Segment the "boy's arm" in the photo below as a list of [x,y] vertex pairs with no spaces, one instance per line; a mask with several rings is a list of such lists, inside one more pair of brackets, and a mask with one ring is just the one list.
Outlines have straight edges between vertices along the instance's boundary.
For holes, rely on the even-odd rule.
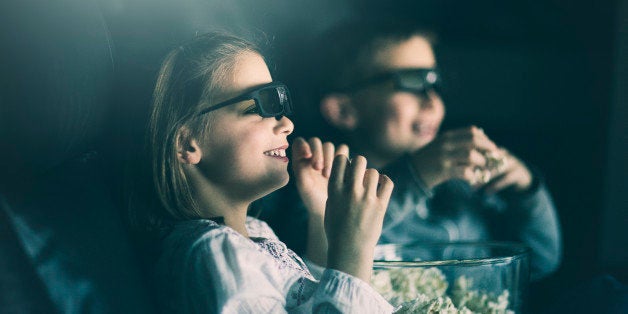
[[[386,231],[391,229],[405,221],[409,214],[418,211],[421,216],[421,210],[427,211],[426,201],[433,196],[432,190],[423,182],[412,165],[410,156],[405,155],[398,159],[381,170],[381,172],[389,176],[395,185],[386,214],[385,225],[382,233],[383,239],[387,238]],[[423,213],[427,216],[427,212]]]
[[556,270],[560,264],[562,252],[562,243],[560,227],[555,207],[549,192],[540,176],[536,171],[532,171],[534,179],[532,184],[526,192],[518,192],[507,190],[496,195],[503,204],[502,208],[492,226],[496,238],[503,238],[517,240],[528,246],[531,250],[531,280],[537,280],[548,275]]
[[[531,248],[531,265],[532,279],[538,279],[549,274],[557,269],[560,264],[562,252],[562,243],[560,227],[554,203],[539,173],[533,170],[533,181],[529,189],[524,192],[505,191],[488,198],[490,204],[492,198],[501,204],[501,210],[493,220],[491,228],[495,239],[519,241]],[[404,156],[382,170],[396,183],[386,215],[386,219],[380,242],[396,242],[395,234],[389,230],[399,225],[407,222],[412,212],[423,209],[428,210],[425,202],[433,196],[431,189],[427,188],[413,168],[409,156]]]

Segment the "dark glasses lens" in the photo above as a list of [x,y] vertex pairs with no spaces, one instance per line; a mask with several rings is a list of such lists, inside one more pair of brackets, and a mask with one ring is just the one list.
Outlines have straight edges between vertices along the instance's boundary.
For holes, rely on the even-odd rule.
[[256,102],[260,108],[260,112],[263,117],[272,117],[282,115],[288,115],[292,114],[292,108],[288,90],[285,85],[274,84],[274,86],[268,86],[257,91]]
[[195,115],[199,116],[218,109],[246,100],[254,100],[260,116],[265,117],[275,117],[279,119],[282,115],[290,115],[293,111],[288,89],[283,83],[277,82],[273,82],[264,85],[258,88],[217,104],[204,109]]
[[414,92],[418,92],[422,93],[432,89],[432,90],[437,89],[440,81],[438,73],[434,70],[430,69],[419,69],[413,70],[401,71],[396,73],[396,77],[395,88],[400,90]]
[[395,90],[404,91],[423,94],[430,90],[435,90],[439,93],[440,78],[436,69],[432,68],[412,68],[408,69],[402,69],[384,73],[354,84],[342,91],[354,91],[362,89],[374,84],[378,84],[393,81]]

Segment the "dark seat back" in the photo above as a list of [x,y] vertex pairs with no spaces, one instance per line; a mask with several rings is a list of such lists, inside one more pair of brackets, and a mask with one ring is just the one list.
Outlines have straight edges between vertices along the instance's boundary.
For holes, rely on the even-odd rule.
[[[1,45],[0,98],[0,194],[1,203],[0,218],[1,241],[0,268],[0,312],[79,313],[132,313],[153,312],[133,247],[122,219],[123,211],[112,190],[107,175],[116,172],[111,169],[101,153],[101,135],[106,124],[114,74],[114,46],[97,3],[89,0],[25,1],[10,0],[0,3],[0,41]],[[6,297],[5,291],[12,291],[15,298]]]

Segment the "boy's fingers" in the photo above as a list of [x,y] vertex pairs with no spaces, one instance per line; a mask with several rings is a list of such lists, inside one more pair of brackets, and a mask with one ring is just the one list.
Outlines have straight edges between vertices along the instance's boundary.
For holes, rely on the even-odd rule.
[[512,185],[512,180],[509,176],[508,174],[499,177],[490,182],[485,188],[485,193],[489,194],[493,194],[502,190],[506,188],[511,185]]
[[481,129],[474,126],[450,131],[444,133],[443,136],[446,142],[446,146],[453,150],[457,148],[475,148],[483,150],[497,150],[498,146],[485,135],[482,129]]
[[451,159],[455,165],[469,165],[478,166],[482,167],[486,165],[486,159],[482,153],[475,149],[461,148],[450,152],[449,155]]
[[448,175],[448,179],[455,178],[461,179],[467,181],[467,182],[471,182],[475,179],[475,175],[474,170],[475,167],[466,165],[455,165],[448,169],[449,170],[447,174]]
[[483,129],[480,128],[476,126],[468,126],[470,127],[466,127],[450,130],[443,133],[444,136],[450,138],[465,138],[469,139],[469,138],[473,137],[474,133],[476,135],[482,135],[484,134]]
[[318,170],[322,170],[324,166],[323,153],[323,147],[322,143],[320,139],[316,137],[313,137],[308,140],[312,153],[312,158],[311,162],[314,169]]

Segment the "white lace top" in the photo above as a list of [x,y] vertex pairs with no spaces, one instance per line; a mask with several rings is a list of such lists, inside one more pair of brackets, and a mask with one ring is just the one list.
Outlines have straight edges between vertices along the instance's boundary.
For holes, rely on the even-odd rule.
[[302,260],[282,243],[264,222],[248,217],[246,225],[251,240],[246,238],[229,227],[217,223],[211,220],[194,220],[178,223],[164,241],[162,254],[157,265],[156,274],[161,290],[160,299],[164,304],[166,312],[189,313],[391,313],[393,309],[368,283],[340,271],[326,269],[319,282],[315,280]]

